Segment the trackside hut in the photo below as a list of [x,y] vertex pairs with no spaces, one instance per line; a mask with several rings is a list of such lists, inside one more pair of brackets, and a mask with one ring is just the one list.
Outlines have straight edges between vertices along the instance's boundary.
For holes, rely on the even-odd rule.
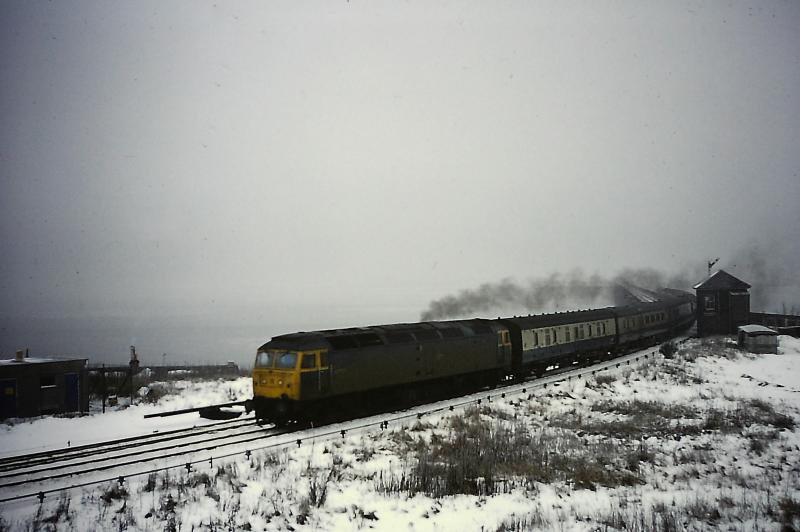
[[719,270],[702,282],[694,286],[697,298],[696,316],[698,336],[721,335],[735,334],[739,326],[747,324],[750,318],[750,298],[749,291],[750,285],[723,270]]
[[738,327],[738,345],[752,353],[764,353],[777,354],[778,346],[778,332],[764,326],[751,324]]
[[25,357],[19,351],[16,358],[0,360],[0,419],[15,417],[29,417],[47,414],[88,411],[88,390],[86,376],[86,367],[87,359],[66,359]]

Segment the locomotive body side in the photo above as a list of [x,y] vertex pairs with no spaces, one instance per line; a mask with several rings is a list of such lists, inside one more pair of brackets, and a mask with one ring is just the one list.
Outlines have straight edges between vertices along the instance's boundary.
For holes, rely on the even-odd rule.
[[397,400],[413,398],[441,390],[443,385],[452,386],[499,381],[511,368],[512,350],[508,330],[496,321],[476,319],[458,321],[387,325],[354,329],[319,331],[278,336],[259,348],[253,375],[254,389],[254,403],[258,417],[282,420],[303,413],[314,415],[338,407],[332,402],[379,401],[391,397]]
[[505,367],[510,367],[511,349],[503,345],[503,333],[505,329],[489,320],[465,320],[460,321],[389,325],[369,327],[367,334],[373,335],[369,345],[347,341],[352,335],[350,330],[336,331],[326,331],[326,338],[332,346],[330,357],[332,369],[331,395],[340,395],[399,385],[409,384],[466,374],[500,370]]

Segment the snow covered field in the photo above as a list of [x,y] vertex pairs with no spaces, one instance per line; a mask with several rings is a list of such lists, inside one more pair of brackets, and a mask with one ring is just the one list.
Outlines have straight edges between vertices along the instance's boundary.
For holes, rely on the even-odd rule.
[[[127,481],[122,487],[112,483],[83,488],[45,499],[0,505],[0,529],[121,530],[671,530],[783,530],[800,528],[800,340],[782,336],[779,355],[756,355],[740,352],[721,340],[690,340],[672,356],[582,379],[459,412],[434,415],[385,430],[321,441],[194,468],[191,472],[180,469]],[[0,426],[0,453],[6,455],[207,423],[193,415],[144,421],[144,413],[246,398],[251,393],[248,377],[241,380],[178,384],[176,395],[164,397],[158,405],[145,405],[79,418],[48,418]]]

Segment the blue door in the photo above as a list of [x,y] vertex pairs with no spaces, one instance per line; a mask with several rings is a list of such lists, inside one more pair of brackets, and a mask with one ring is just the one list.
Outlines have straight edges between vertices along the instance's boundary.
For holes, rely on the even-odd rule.
[[67,373],[64,375],[65,379],[65,401],[64,403],[66,412],[74,412],[80,410],[80,399],[79,376],[77,373]]
[[17,393],[16,395],[17,386],[16,379],[0,379],[0,420],[17,416]]

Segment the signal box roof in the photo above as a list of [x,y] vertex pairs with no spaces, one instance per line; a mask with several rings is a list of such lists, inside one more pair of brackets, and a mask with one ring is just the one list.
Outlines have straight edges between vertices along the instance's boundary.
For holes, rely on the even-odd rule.
[[696,290],[700,289],[705,290],[747,290],[752,286],[722,270],[718,270],[704,281],[692,287]]

